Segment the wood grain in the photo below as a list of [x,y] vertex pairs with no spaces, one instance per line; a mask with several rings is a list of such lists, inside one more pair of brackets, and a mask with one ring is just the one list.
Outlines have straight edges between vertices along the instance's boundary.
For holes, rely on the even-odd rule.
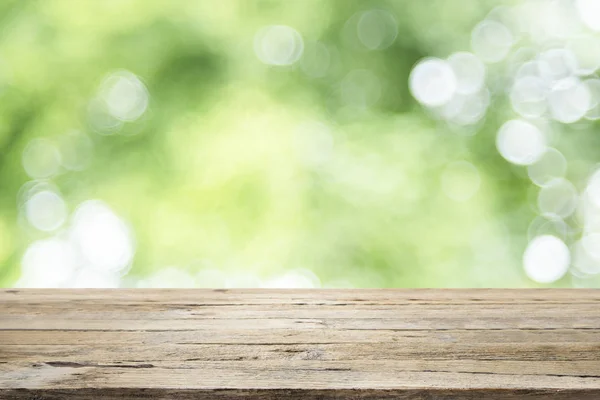
[[24,290],[0,289],[0,399],[204,399],[595,399],[600,399],[600,290],[127,290]]

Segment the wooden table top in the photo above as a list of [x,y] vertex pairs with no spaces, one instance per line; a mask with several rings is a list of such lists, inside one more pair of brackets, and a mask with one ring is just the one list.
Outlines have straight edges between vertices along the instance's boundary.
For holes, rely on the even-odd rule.
[[119,289],[41,290],[0,289],[0,399],[115,399],[132,398],[185,399],[422,399],[600,399],[600,290],[504,290],[403,290],[397,289],[351,290],[173,290]]

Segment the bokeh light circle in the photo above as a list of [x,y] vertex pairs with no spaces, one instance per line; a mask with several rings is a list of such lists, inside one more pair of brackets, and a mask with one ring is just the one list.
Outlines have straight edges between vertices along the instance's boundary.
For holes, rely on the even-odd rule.
[[543,235],[535,238],[529,243],[523,256],[523,264],[525,272],[529,278],[538,283],[551,283],[556,281],[563,277],[568,270],[571,260],[569,248],[561,239],[551,235]]
[[54,191],[46,190],[42,190],[35,193],[29,198],[25,204],[25,212],[27,219],[32,226],[41,231],[53,231],[60,227],[64,222],[67,216],[67,208],[65,203],[61,196]]
[[513,36],[509,29],[500,22],[489,20],[484,20],[473,29],[471,36],[471,47],[474,53],[483,61],[489,63],[495,63],[504,59],[511,49],[513,42]]
[[383,10],[369,10],[361,14],[357,24],[357,35],[361,43],[367,48],[371,50],[379,50],[384,49],[392,45],[398,34],[398,29],[396,20],[390,12]]
[[542,116],[545,112],[547,108],[546,99],[549,91],[544,80],[535,76],[525,76],[516,80],[510,92],[510,99],[513,110],[521,116],[528,118],[534,118]]
[[542,187],[540,189],[538,196],[538,207],[541,213],[547,215],[552,215],[564,218],[569,216],[576,210],[578,203],[578,192],[572,183],[563,178],[559,178],[552,180]]
[[103,202],[96,200],[92,200],[82,203],[75,211],[70,233],[72,242],[74,242],[90,268],[106,272],[120,271],[128,267],[133,258],[135,247],[132,234],[128,226]]
[[451,67],[457,79],[457,85],[456,92],[462,94],[472,94],[481,90],[485,82],[485,66],[478,57],[471,53],[467,52],[456,52],[449,56],[447,60]]
[[584,117],[590,108],[592,101],[592,97],[589,88],[579,80],[571,77],[560,80],[554,84],[548,97],[548,102],[551,115],[557,121],[568,124],[573,123]]
[[437,107],[443,105],[451,100],[457,89],[458,85],[457,78],[451,66],[447,61],[435,58],[430,58],[421,61],[414,67],[409,76],[409,87],[412,94],[421,104],[430,107]]
[[265,26],[256,33],[254,40],[254,51],[259,60],[265,64],[277,66],[284,66],[291,65],[298,61],[303,54],[304,44],[302,36],[294,29],[288,26],[282,25]]
[[514,164],[521,165],[529,165],[534,163],[540,159],[547,149],[547,141],[543,132],[535,125],[529,122],[522,120],[510,120],[502,125],[497,134],[496,145],[499,152],[506,160]]
[[128,122],[134,121],[141,117],[145,112],[149,103],[149,93],[142,81],[134,74],[128,71],[117,71],[106,78],[101,85],[100,96],[104,103],[109,114],[118,120]]
[[43,138],[36,138],[29,142],[23,151],[22,158],[23,167],[28,175],[33,178],[47,178],[59,173],[61,162],[61,156],[59,151],[55,145],[50,140]]
[[567,169],[567,161],[564,155],[559,151],[553,148],[549,148],[536,162],[529,165],[528,168],[528,175],[532,182],[539,186],[547,185],[549,182],[555,179],[564,177]]

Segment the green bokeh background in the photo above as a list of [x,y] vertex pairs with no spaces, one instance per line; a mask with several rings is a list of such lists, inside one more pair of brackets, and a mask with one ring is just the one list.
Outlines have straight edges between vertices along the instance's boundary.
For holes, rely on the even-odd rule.
[[[511,166],[496,152],[495,132],[510,113],[503,99],[497,100],[476,132],[456,132],[428,116],[408,92],[408,74],[418,59],[469,49],[470,30],[500,1],[460,0],[337,1],[197,0],[4,0],[0,4],[0,286],[11,286],[19,279],[21,257],[30,242],[49,236],[23,226],[17,192],[30,180],[21,164],[22,151],[32,138],[44,137],[58,144],[67,133],[81,132],[92,142],[92,153],[84,171],[65,171],[52,178],[71,210],[84,200],[101,199],[132,227],[137,245],[133,266],[124,281],[126,286],[165,267],[177,267],[193,275],[209,265],[230,275],[250,273],[262,278],[301,267],[315,272],[323,286],[385,287],[539,287],[522,272],[521,257],[527,242],[527,227],[536,214],[531,200],[533,188],[523,169]],[[129,70],[143,80],[151,97],[145,116],[110,135],[98,134],[89,124],[88,106],[104,77],[115,70]],[[262,26],[276,24],[289,25],[301,33],[307,50],[317,40],[331,48],[331,62],[324,77],[313,78],[304,73],[301,62],[283,67],[263,65],[253,52],[253,37]],[[347,20],[357,12],[375,8],[389,10],[398,21],[398,36],[390,48],[373,52],[344,42],[341,32]],[[468,202],[455,202],[443,194],[439,177],[447,164],[466,159],[478,168],[482,187]],[[379,78],[383,90],[380,100],[366,110],[353,108],[340,94],[340,83],[349,72],[359,69],[369,70]],[[311,167],[302,162],[297,143],[297,127],[317,122],[328,127],[334,140],[329,161]],[[599,139],[581,134],[576,146],[562,142],[561,151],[588,162]],[[554,286],[572,286],[568,275]]]

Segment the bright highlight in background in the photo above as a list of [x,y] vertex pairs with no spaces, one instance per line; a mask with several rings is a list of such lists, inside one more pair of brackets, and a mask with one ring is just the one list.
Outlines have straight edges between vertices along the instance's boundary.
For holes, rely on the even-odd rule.
[[112,116],[119,120],[126,121],[135,121],[145,112],[148,106],[149,96],[144,84],[132,73],[125,71],[120,71],[109,75],[102,84],[100,91],[100,96],[105,103],[108,111]]
[[80,205],[74,213],[71,234],[71,238],[91,268],[111,272],[120,271],[129,265],[133,257],[135,246],[128,227],[112,211],[108,206],[98,201],[88,201]]
[[546,138],[539,128],[529,122],[522,120],[511,120],[504,123],[498,132],[496,140],[496,145],[501,155],[509,162],[519,165],[529,165],[534,163],[540,159],[547,149]]
[[528,277],[537,282],[542,283],[549,283],[554,282],[563,277],[566,273],[570,264],[570,253],[568,248],[563,241],[554,236],[547,235],[537,237],[530,242],[523,256],[523,262],[525,271]]
[[456,92],[458,85],[457,78],[452,68],[448,62],[438,59],[426,59],[417,64],[411,73],[409,80],[410,90],[417,100],[426,106],[433,107],[441,106],[448,102]]

